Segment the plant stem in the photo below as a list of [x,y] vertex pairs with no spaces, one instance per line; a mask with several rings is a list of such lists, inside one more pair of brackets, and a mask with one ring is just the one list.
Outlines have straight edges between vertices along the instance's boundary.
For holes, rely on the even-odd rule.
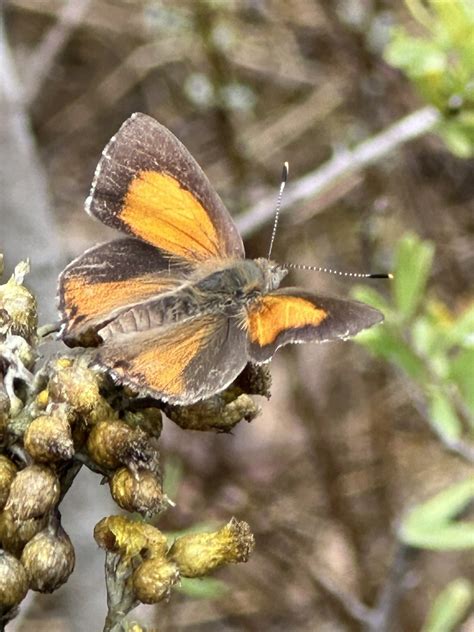
[[[341,186],[341,181],[346,180],[364,168],[375,163],[383,157],[408,142],[431,131],[441,119],[441,114],[437,109],[431,106],[426,106],[401,119],[378,134],[359,144],[352,150],[348,149],[337,153],[332,158],[317,169],[313,171],[287,186],[280,211],[285,212],[295,203],[320,196],[336,185]],[[248,210],[237,217],[237,225],[243,237],[248,237],[274,216],[274,191]],[[321,212],[324,207],[319,207],[317,212]]]

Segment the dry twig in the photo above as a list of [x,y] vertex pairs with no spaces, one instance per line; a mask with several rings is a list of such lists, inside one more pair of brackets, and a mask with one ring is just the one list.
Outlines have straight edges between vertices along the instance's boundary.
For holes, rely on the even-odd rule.
[[[375,136],[358,145],[355,149],[338,152],[335,156],[319,168],[303,177],[287,187],[281,209],[282,212],[289,209],[293,204],[319,196],[336,186],[341,186],[346,179],[382,158],[404,144],[432,130],[440,119],[440,112],[431,106],[427,106],[405,117]],[[237,218],[237,224],[242,235],[247,238],[274,216],[274,191]],[[320,206],[318,212],[324,209]]]

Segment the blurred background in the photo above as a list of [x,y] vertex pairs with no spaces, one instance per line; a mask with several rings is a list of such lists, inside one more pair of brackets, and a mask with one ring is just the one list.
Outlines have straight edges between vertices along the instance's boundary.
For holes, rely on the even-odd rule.
[[[455,507],[449,489],[459,490],[472,475],[473,391],[473,279],[474,141],[474,16],[469,2],[366,0],[69,0],[3,0],[1,12],[1,172],[0,245],[8,273],[21,257],[31,259],[30,285],[38,294],[43,324],[55,320],[56,275],[74,256],[114,234],[84,214],[83,205],[102,148],[132,111],[147,112],[172,130],[198,160],[243,231],[248,257],[266,256],[283,160],[290,161],[290,178],[273,254],[276,260],[354,271],[398,271],[397,283],[374,279],[366,289],[317,273],[292,273],[287,283],[343,297],[353,295],[382,306],[387,315],[386,333],[372,333],[361,341],[282,349],[272,361],[272,399],[261,401],[262,414],[250,424],[243,422],[229,435],[185,432],[167,422],[160,442],[169,494],[178,505],[156,523],[165,530],[177,531],[204,524],[221,524],[234,515],[250,523],[257,545],[249,563],[216,572],[217,582],[195,581],[157,607],[142,607],[132,614],[155,630],[234,631],[474,630],[472,568],[468,531],[463,541],[424,538],[439,523],[408,520],[428,500],[448,492],[439,525],[468,525],[472,485]],[[62,505],[63,522],[76,548],[77,568],[67,585],[49,597],[30,592],[10,630],[84,631],[100,629],[106,610],[102,555],[91,538],[94,524],[107,513],[119,513],[95,474],[83,472]],[[446,627],[435,627],[442,611]]]

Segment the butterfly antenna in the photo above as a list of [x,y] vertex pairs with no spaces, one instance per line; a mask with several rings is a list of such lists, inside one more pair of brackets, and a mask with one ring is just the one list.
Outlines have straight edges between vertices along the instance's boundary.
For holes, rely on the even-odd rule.
[[393,279],[393,273],[366,273],[346,272],[330,269],[325,267],[311,266],[306,265],[302,264],[290,264],[282,264],[281,267],[285,269],[291,269],[311,271],[321,272],[331,274],[337,275],[343,277],[380,279],[384,278],[389,279]]
[[283,192],[288,179],[289,165],[286,160],[283,167],[280,187],[276,205],[275,216],[268,255],[268,259],[270,259],[275,238],[279,217],[280,211]]

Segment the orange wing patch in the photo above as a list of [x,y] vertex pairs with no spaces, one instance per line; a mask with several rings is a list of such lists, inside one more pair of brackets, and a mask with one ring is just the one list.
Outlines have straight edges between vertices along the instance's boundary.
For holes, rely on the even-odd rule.
[[133,227],[133,233],[144,240],[171,253],[193,261],[219,256],[220,248],[217,232],[205,209],[193,194],[180,186],[179,182],[171,176],[161,172],[148,170],[140,172],[138,176],[131,181],[119,217],[124,223]]
[[80,329],[84,330],[88,324],[98,320],[101,316],[110,318],[114,310],[132,305],[176,286],[176,280],[157,279],[155,275],[150,275],[121,281],[91,283],[87,277],[81,276],[72,276],[64,281],[63,293],[65,306],[64,313],[68,322],[68,330],[74,329],[76,325],[80,325]]
[[274,343],[279,335],[283,332],[292,329],[298,329],[308,325],[317,326],[328,316],[327,311],[319,308],[305,298],[283,295],[276,296],[268,295],[261,298],[255,307],[247,315],[248,333],[251,342],[263,346]]

